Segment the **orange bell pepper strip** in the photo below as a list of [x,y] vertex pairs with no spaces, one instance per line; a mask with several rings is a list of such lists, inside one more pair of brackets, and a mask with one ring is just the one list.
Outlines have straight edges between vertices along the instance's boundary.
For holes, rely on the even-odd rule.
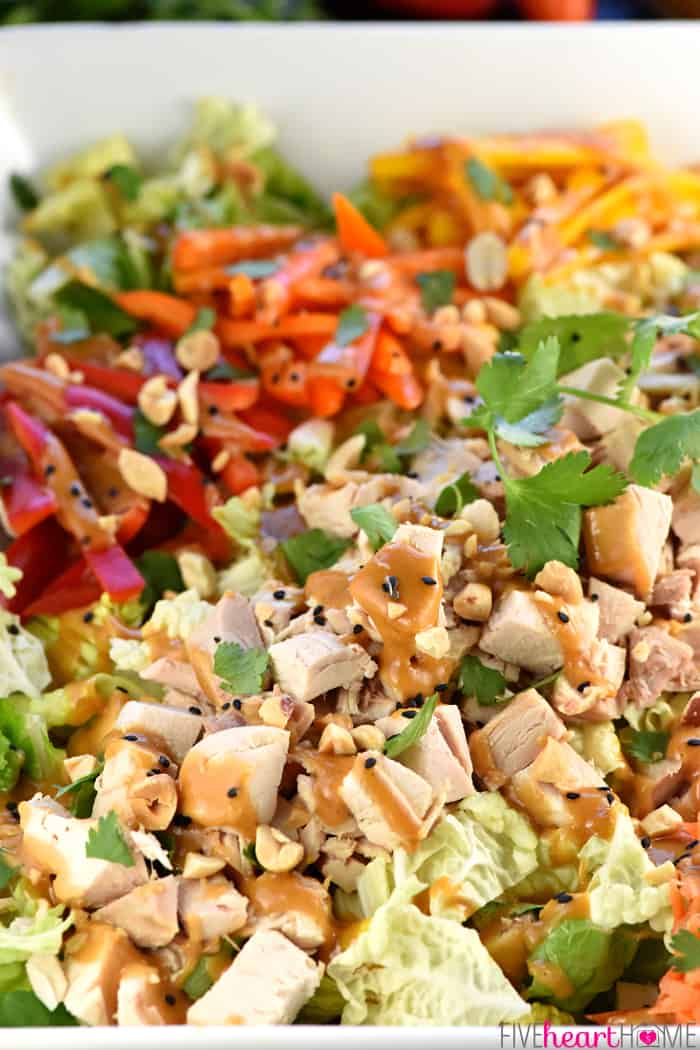
[[243,347],[249,343],[289,339],[293,340],[297,337],[316,336],[329,338],[334,334],[337,324],[337,318],[334,314],[326,313],[307,312],[288,316],[282,319],[278,325],[264,323],[257,321],[234,321],[220,317],[215,327],[215,331],[224,346],[230,348]]
[[344,252],[361,254],[368,258],[382,258],[389,254],[388,247],[384,239],[369,223],[354,205],[343,194],[334,193],[332,199],[340,244]]
[[114,299],[120,307],[133,317],[146,322],[168,335],[178,338],[184,334],[194,321],[197,311],[196,307],[190,302],[164,292],[145,290],[136,290],[117,293]]
[[196,229],[181,233],[174,246],[172,256],[174,271],[191,271],[211,267],[220,267],[247,259],[260,258],[286,250],[303,234],[302,227],[291,225],[284,226],[256,225],[252,226],[236,226],[224,229]]

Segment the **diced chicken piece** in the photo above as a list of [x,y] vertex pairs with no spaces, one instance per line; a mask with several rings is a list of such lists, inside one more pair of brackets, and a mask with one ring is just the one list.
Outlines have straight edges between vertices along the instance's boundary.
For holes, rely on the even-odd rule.
[[166,983],[157,968],[145,962],[128,964],[121,972],[117,994],[116,1022],[118,1026],[149,1026],[183,1024],[185,1020],[187,999],[184,993]]
[[67,990],[68,985],[62,963],[57,956],[46,954],[35,954],[28,959],[25,965],[25,971],[32,990],[37,997],[50,1011],[54,1011],[63,1000]]
[[655,626],[649,626],[632,631],[629,640],[629,676],[621,691],[621,696],[624,701],[633,703],[641,708],[651,706],[672,681],[690,669],[693,657],[693,649],[684,642],[671,636],[667,631]]
[[589,567],[592,573],[632,587],[638,598],[647,599],[657,575],[664,546],[670,527],[673,503],[670,497],[657,491],[631,484],[612,505],[588,509],[584,514],[583,533]]
[[165,751],[179,765],[199,737],[202,727],[202,718],[189,712],[157,703],[147,703],[136,701],[128,701],[122,709],[115,723],[116,729],[123,734],[135,733],[143,736]]
[[208,991],[188,1009],[187,1023],[197,1025],[236,1025],[291,1024],[306,1001],[314,994],[320,982],[322,967],[277,931],[265,930],[258,932],[247,942],[229,967]]
[[376,665],[361,646],[354,644],[344,644],[334,635],[324,630],[304,633],[274,644],[268,649],[275,677],[281,688],[299,701],[309,701],[335,688],[347,687],[353,683],[372,676],[376,670]]
[[273,816],[277,801],[277,792],[288,753],[289,733],[285,730],[263,726],[243,726],[222,731],[207,736],[192,748],[183,762],[179,777],[182,813],[204,827],[232,828],[249,839],[254,839],[257,825],[269,823]]
[[361,473],[360,480],[350,480],[340,487],[329,484],[317,484],[300,488],[297,493],[297,506],[309,528],[320,528],[338,536],[349,538],[356,535],[359,528],[350,515],[352,509],[374,503],[388,501],[388,505],[405,497],[419,498],[423,487],[415,480],[399,474],[383,474],[373,475]]
[[295,872],[283,873],[266,872],[254,879],[245,881],[244,888],[250,902],[248,926],[242,935],[248,935],[256,930],[271,929],[277,930],[290,939],[297,947],[310,951],[332,942],[333,934],[331,899],[327,889],[318,881]]
[[567,732],[565,725],[542,696],[533,688],[519,694],[482,728],[472,733],[469,738],[469,746],[476,772],[485,785],[491,790],[497,789],[516,773],[532,763],[548,738],[563,739]]
[[222,875],[205,879],[195,879],[183,878],[180,883],[179,900],[179,912],[185,932],[192,941],[205,942],[235,933],[245,925],[247,913],[248,902],[229,880]]
[[695,575],[694,570],[687,569],[677,569],[656,580],[649,603],[652,607],[666,612],[671,619],[682,620],[690,613]]
[[403,846],[412,849],[428,832],[436,814],[432,813],[433,791],[429,783],[411,770],[377,752],[364,752],[356,758],[350,771],[340,785],[340,796],[356,820],[362,832],[369,841],[390,850]]
[[[583,441],[588,442],[615,429],[626,417],[625,411],[611,406],[578,398],[565,397],[565,408],[560,425],[570,428]],[[562,377],[561,384],[585,390],[597,395],[614,398],[620,384],[625,378],[625,373],[609,358],[603,357],[587,363],[578,369]]]
[[89,908],[98,907],[124,895],[148,880],[148,874],[144,860],[140,853],[132,848],[133,866],[128,866],[87,856],[86,851],[89,832],[97,826],[98,820],[73,818],[65,809],[51,799],[39,795],[19,806],[20,821],[23,833],[22,851],[25,865],[55,877],[52,887],[56,899],[64,903]]
[[[547,464],[570,453],[582,450],[584,447],[573,431],[562,427],[553,427],[546,433],[547,443],[534,447],[527,447],[511,444],[502,440],[498,440],[498,447],[510,475],[519,478],[534,476]],[[488,493],[490,499],[492,494]]]
[[634,779],[634,796],[631,808],[634,816],[641,819],[676,796],[686,783],[687,775],[680,756],[669,757],[646,766],[643,772],[637,773]]
[[393,543],[407,543],[423,554],[439,560],[443,552],[444,533],[440,530],[410,523],[400,523],[393,538]]
[[433,507],[442,489],[463,474],[474,474],[482,464],[480,458],[473,452],[462,438],[453,438],[445,439],[434,436],[426,449],[414,457],[411,467],[423,489],[422,498],[427,506]]
[[567,603],[576,604],[582,600],[583,594],[580,577],[574,570],[557,560],[548,561],[536,576],[534,582],[538,588],[553,596],[559,597]]
[[274,581],[267,581],[263,588],[250,598],[250,603],[264,641],[268,644],[282,631],[286,629],[295,613],[304,607],[304,593],[302,589]]
[[673,504],[672,525],[673,531],[683,545],[700,544],[700,495],[691,484],[687,483],[681,491],[674,496]]
[[498,602],[481,635],[480,648],[505,662],[515,664],[538,675],[547,675],[562,666],[564,658],[562,648],[555,634],[551,632],[532,595],[525,591],[511,590]]
[[552,695],[552,705],[565,717],[604,722],[619,715],[617,697],[624,678],[627,659],[626,648],[615,646],[604,640],[595,639],[588,654],[589,664],[592,677],[590,681],[582,681],[575,688],[569,681],[564,671],[556,680]]
[[624,414],[625,418],[602,438],[595,453],[597,461],[607,463],[622,472],[627,473],[635,450],[637,439],[646,425],[643,421],[629,414]]
[[668,686],[671,691],[683,691],[700,689],[700,619],[696,618],[681,626],[676,636],[676,641],[691,647],[691,659],[689,664],[684,665]]
[[126,895],[113,901],[95,912],[94,919],[123,929],[137,946],[147,948],[159,948],[169,943],[178,934],[178,880],[173,876],[168,876],[137,887]]
[[696,602],[700,601],[700,544],[693,544],[682,548],[677,552],[676,559],[676,566],[679,568],[687,568],[694,572],[695,578],[693,592],[693,598]]
[[114,810],[122,821],[129,826],[142,825],[149,830],[163,830],[169,826],[177,807],[177,789],[174,777],[177,771],[170,759],[150,743],[136,739],[136,734],[131,734],[112,740],[106,747],[104,769],[95,784],[97,794],[93,808],[93,816],[100,817]]
[[637,620],[643,613],[645,609],[644,603],[637,600],[634,596],[623,590],[592,576],[589,581],[588,590],[589,597],[597,603],[600,617],[598,634],[600,638],[614,644],[624,638],[634,629]]
[[84,1024],[92,1026],[113,1025],[117,1006],[117,994],[121,975],[126,966],[143,964],[145,958],[131,943],[125,931],[104,923],[92,921],[67,940],[65,947],[65,967],[68,989],[64,998],[64,1003],[69,1012]]
[[141,672],[141,676],[147,680],[154,681],[166,687],[191,696],[194,703],[199,698],[205,699],[194,670],[190,664],[184,660],[176,660],[171,657],[161,657]]
[[700,726],[700,692],[696,692],[693,696],[691,696],[685,709],[680,723],[687,725]]
[[[439,705],[436,710],[427,730],[416,744],[406,750],[400,757],[400,762],[426,780],[432,787],[436,797],[444,793],[446,803],[455,802],[476,792],[472,782],[472,763],[458,707],[451,705]],[[376,725],[388,738],[397,734],[407,727],[403,711],[396,711],[394,715],[380,720]]]
[[194,629],[188,638],[188,650],[194,648],[207,652],[213,656],[220,642],[233,642],[245,649],[262,647],[262,640],[251,604],[248,599],[238,594],[226,593],[219,601],[205,620]]
[[[577,814],[571,803],[582,799],[566,799],[566,793],[588,788],[595,790],[602,786],[600,774],[567,743],[548,737],[543,747],[531,764],[513,775],[511,781],[511,790],[538,826],[548,827],[565,826],[576,822]],[[609,805],[603,795],[600,800],[600,806]]]

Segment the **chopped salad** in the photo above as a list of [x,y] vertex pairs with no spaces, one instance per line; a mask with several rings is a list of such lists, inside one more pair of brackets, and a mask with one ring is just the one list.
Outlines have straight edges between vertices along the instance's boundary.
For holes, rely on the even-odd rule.
[[0,1025],[491,1025],[503,1023],[700,1022],[700,173],[667,168],[651,154],[642,126],[626,121],[579,133],[420,138],[372,159],[364,182],[327,202],[277,150],[273,125],[253,108],[209,98],[198,104],[193,127],[153,172],[118,134],[32,178],[12,176],[19,236],[4,282],[27,356],[0,366],[0,514],[6,537],[0,569]]

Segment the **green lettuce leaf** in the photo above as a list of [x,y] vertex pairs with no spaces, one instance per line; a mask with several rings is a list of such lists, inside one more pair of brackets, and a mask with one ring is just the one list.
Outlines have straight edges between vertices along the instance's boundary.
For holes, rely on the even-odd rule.
[[26,962],[33,954],[56,955],[61,949],[64,933],[73,923],[72,914],[63,917],[64,905],[49,908],[43,900],[33,915],[21,915],[13,919],[8,926],[0,926],[0,965],[11,963]]
[[481,942],[477,932],[446,919],[425,915],[409,901],[425,887],[418,879],[412,878],[393,894],[387,903],[381,906],[368,925],[347,950],[334,958],[326,970],[346,1000],[341,1023],[398,1026],[456,1026],[496,1024],[514,1020],[527,1012],[527,1006],[513,988]]
[[46,657],[41,641],[22,627],[19,618],[11,614],[0,610],[0,698],[16,692],[37,698],[50,682],[50,674]]

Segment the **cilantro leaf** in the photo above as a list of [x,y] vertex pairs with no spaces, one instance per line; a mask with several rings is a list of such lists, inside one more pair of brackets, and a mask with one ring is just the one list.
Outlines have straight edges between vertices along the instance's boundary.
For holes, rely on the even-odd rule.
[[131,166],[123,164],[118,164],[110,168],[106,173],[106,177],[114,184],[125,199],[130,201],[134,201],[138,198],[143,181],[143,177],[136,169]]
[[418,419],[409,434],[398,444],[392,447],[397,456],[413,456],[425,450],[429,446],[431,433],[429,423],[424,419]]
[[510,423],[499,417],[495,417],[494,428],[497,436],[510,444],[523,447],[535,447],[547,443],[550,439],[546,433],[560,420],[563,410],[563,401],[558,395],[546,400],[540,407],[514,423]]
[[618,240],[607,231],[595,229],[588,229],[587,235],[590,242],[599,249],[606,252],[616,251],[620,250],[621,246]]
[[138,451],[147,455],[162,455],[162,451],[158,445],[159,440],[165,435],[166,429],[151,422],[142,412],[140,408],[136,408],[133,415],[134,445]]
[[67,1010],[63,1004],[59,1004],[55,1011],[50,1011],[32,991],[21,989],[15,989],[3,993],[0,997],[0,1028],[48,1027],[61,1026],[77,1026],[79,1022]]
[[[579,1012],[599,993],[610,988],[622,974],[634,955],[639,941],[622,929],[604,930],[597,927],[587,918],[564,920],[553,926],[529,957],[528,966],[534,979],[527,993],[527,999],[550,1000],[562,1009],[573,1012]],[[552,979],[551,974],[564,975],[565,981]]]
[[0,890],[5,889],[6,887],[14,876],[19,870],[17,867],[10,866],[3,857],[4,850],[0,848]]
[[131,867],[135,865],[135,861],[124,836],[115,811],[112,810],[105,815],[99,818],[97,826],[90,829],[85,851],[86,857],[94,858],[120,864],[126,867]]
[[369,319],[366,311],[360,304],[354,304],[344,309],[339,315],[334,338],[335,344],[340,347],[345,347],[364,334],[369,329]]
[[146,551],[137,558],[135,564],[146,583],[139,600],[144,607],[144,620],[148,618],[156,603],[163,596],[164,592],[169,590],[179,592],[185,589],[181,573],[177,562],[174,556],[168,552],[154,549]]
[[251,260],[244,260],[225,267],[225,272],[229,275],[234,276],[240,274],[244,274],[254,280],[259,279],[266,278],[276,273],[280,269],[280,264],[275,260],[253,259]]
[[35,208],[39,204],[40,196],[33,184],[28,178],[17,173],[14,173],[9,175],[9,185],[11,194],[18,207],[23,211],[29,211]]
[[184,335],[187,335],[198,331],[211,330],[216,321],[216,313],[211,307],[202,307],[197,312],[194,319]]
[[496,172],[485,164],[477,156],[472,156],[465,162],[465,173],[466,177],[479,197],[486,200],[496,200],[504,204],[509,205],[513,203],[514,197],[511,186]]
[[375,551],[393,538],[397,528],[397,522],[391,513],[381,504],[376,503],[352,509],[350,513],[352,519],[365,533]]
[[365,443],[361,459],[364,460],[369,453],[377,446],[386,442],[386,437],[376,420],[369,418],[362,421],[354,430],[353,435],[363,435],[365,438]]
[[311,529],[282,542],[280,546],[299,583],[304,584],[309,575],[316,571],[330,568],[352,544],[350,540],[334,536],[321,529]]
[[629,348],[626,337],[632,323],[629,317],[609,312],[587,315],[572,315],[541,319],[524,326],[518,338],[518,348],[525,357],[531,357],[543,340],[554,336],[558,341],[560,347],[558,375],[566,374],[599,357],[606,356],[615,359],[626,353]]
[[384,752],[389,758],[394,759],[416,743],[424,735],[427,730],[438,702],[438,695],[434,694],[427,699],[414,718],[409,721],[405,729],[387,740],[384,747]]
[[109,297],[97,289],[78,280],[72,280],[58,290],[53,299],[61,306],[80,311],[85,318],[93,334],[107,334],[115,337],[131,335],[138,329],[138,323]]
[[559,346],[557,338],[549,337],[539,343],[529,358],[515,352],[497,353],[488,364],[482,367],[476,382],[477,389],[487,407],[493,414],[511,423],[521,420],[557,394],[556,382],[559,353]]
[[466,696],[474,696],[481,705],[491,706],[501,702],[506,699],[505,694],[507,683],[505,677],[497,670],[487,667],[476,657],[472,655],[466,655],[462,661],[459,680],[462,693]]
[[452,303],[455,285],[455,273],[450,270],[436,270],[417,274],[416,279],[421,291],[421,302],[426,313],[431,313],[439,307]]
[[534,576],[548,560],[558,560],[573,568],[577,568],[581,521],[581,507],[601,505],[613,501],[626,487],[626,479],[605,464],[587,471],[592,459],[587,452],[581,451],[564,456],[548,464],[534,476],[521,479],[504,478],[507,514],[504,532],[512,565]]
[[675,954],[673,958],[673,969],[685,973],[700,969],[700,937],[690,931],[684,929],[675,934],[671,939],[670,944]]
[[692,468],[691,475],[691,484],[693,489],[700,495],[700,463],[694,463]]
[[667,731],[647,731],[633,730],[627,735],[623,736],[623,745],[626,752],[645,764],[661,760],[665,757],[670,735]]
[[464,473],[453,482],[443,488],[437,498],[435,505],[435,512],[442,517],[447,517],[459,513],[466,504],[478,499],[479,491],[472,481],[469,473]]
[[630,465],[630,473],[639,484],[650,486],[655,484],[665,475],[673,475],[678,473],[685,459],[700,460],[700,408],[692,412],[670,416],[658,423],[642,431],[637,439],[634,453]]
[[217,647],[214,659],[214,671],[222,680],[222,688],[235,695],[253,695],[260,692],[269,661],[269,656],[266,650],[256,647],[245,649],[236,642],[220,642]]

